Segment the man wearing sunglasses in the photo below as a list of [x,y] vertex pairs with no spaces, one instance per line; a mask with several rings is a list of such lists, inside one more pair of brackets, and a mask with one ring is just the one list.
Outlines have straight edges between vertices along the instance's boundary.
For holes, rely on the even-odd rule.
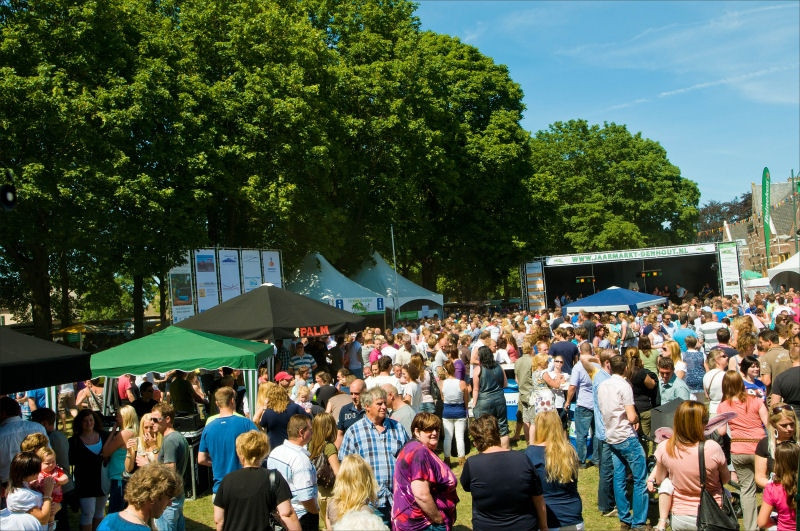
[[[189,450],[188,442],[182,434],[174,429],[173,424],[175,415],[175,411],[169,403],[160,402],[153,408],[150,419],[158,425],[158,431],[163,435],[162,447],[158,457],[160,462],[175,470],[178,477],[183,478],[188,464]],[[183,513],[183,507],[186,495],[182,492],[179,496],[175,497],[156,522],[159,531],[183,531],[185,527],[185,519]]]

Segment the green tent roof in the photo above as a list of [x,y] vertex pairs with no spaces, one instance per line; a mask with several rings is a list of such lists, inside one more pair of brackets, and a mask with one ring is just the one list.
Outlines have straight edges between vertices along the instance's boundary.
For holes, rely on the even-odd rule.
[[742,273],[742,279],[746,280],[750,280],[760,278],[764,276],[759,272],[751,270],[744,270]]
[[95,354],[91,358],[92,377],[115,377],[129,373],[139,375],[150,371],[165,372],[175,369],[189,371],[199,368],[214,369],[224,366],[240,369],[256,369],[260,363],[275,352],[272,345],[171,326],[164,330]]

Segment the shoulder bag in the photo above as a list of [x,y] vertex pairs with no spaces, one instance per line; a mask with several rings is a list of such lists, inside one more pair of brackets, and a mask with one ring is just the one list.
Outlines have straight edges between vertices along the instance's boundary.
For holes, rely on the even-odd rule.
[[317,472],[317,481],[319,486],[329,489],[333,487],[335,482],[335,475],[328,459],[326,456],[323,448],[318,455],[314,458],[312,462]]
[[698,531],[739,531],[739,525],[731,502],[724,490],[722,494],[723,506],[720,508],[713,496],[705,489],[706,471],[704,461],[704,442],[699,442],[698,452],[700,472],[701,496],[696,523]]
[[267,469],[269,492],[270,490],[275,506],[268,515],[268,522],[271,529],[275,531],[285,531],[287,527],[277,509],[277,495],[278,497],[277,486],[278,481],[277,476],[278,472],[274,469]]

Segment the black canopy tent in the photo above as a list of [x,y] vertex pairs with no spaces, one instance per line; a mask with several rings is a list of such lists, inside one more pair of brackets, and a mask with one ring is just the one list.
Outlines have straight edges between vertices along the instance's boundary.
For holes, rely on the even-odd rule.
[[0,327],[0,393],[3,394],[40,388],[71,382],[81,381],[91,378],[90,354],[80,350],[16,332],[6,327]]
[[357,330],[365,327],[365,318],[329,305],[269,284],[265,284],[249,292],[233,298],[199,314],[177,323],[179,327],[231,337],[255,340],[327,335],[331,335],[350,330]]

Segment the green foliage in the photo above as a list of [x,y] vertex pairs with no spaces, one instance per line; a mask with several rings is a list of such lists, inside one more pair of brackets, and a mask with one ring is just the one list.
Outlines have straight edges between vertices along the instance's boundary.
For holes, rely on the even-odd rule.
[[622,125],[590,126],[584,122],[557,123],[533,137],[521,128],[522,92],[504,67],[455,38],[422,31],[408,0],[188,1],[110,0],[12,0],[0,3],[0,170],[11,170],[20,194],[19,206],[0,222],[0,293],[21,313],[30,299],[37,333],[47,335],[52,314],[116,318],[133,310],[137,332],[154,277],[163,274],[191,249],[205,245],[282,248],[287,273],[308,251],[319,251],[346,273],[354,271],[372,249],[391,255],[389,232],[393,225],[400,270],[429,288],[446,287],[448,298],[483,298],[520,282],[512,272],[524,257],[539,253],[656,245],[688,240],[697,212],[697,188],[669,163],[659,144],[628,133]]
[[615,124],[589,125],[584,119],[556,123],[537,133],[531,143],[534,172],[527,185],[539,210],[546,213],[542,238],[539,242],[542,252],[580,252],[678,244],[692,241],[698,210],[699,191],[695,183],[681,176],[678,168],[670,163],[663,148],[656,142],[628,132],[625,126]]

